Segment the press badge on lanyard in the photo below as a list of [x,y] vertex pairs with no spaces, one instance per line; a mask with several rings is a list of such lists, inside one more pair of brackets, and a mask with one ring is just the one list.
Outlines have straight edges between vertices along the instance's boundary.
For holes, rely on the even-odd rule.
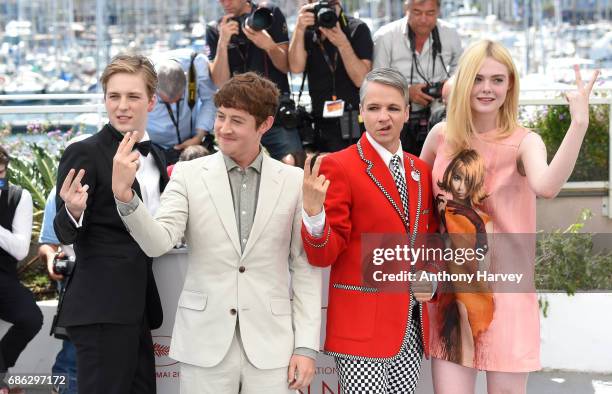
[[345,104],[344,100],[338,99],[336,100],[331,100],[325,101],[323,109],[323,118],[335,118],[340,117],[344,114],[344,110]]
[[322,118],[337,118],[342,117],[344,113],[345,103],[343,99],[337,99],[336,92],[336,82],[335,73],[337,68],[338,54],[337,49],[334,53],[334,58],[333,63],[331,60],[320,39],[317,38],[317,43],[321,50],[324,59],[331,73],[332,85],[332,100],[328,100],[324,102]]

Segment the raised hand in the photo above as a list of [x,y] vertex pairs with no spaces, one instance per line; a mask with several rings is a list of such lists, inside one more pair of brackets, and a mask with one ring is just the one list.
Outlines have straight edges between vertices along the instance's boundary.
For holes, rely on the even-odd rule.
[[332,28],[328,28],[320,27],[320,31],[324,37],[328,39],[332,44],[338,48],[345,46],[351,46],[349,39],[340,27],[339,22]]
[[308,216],[312,217],[320,213],[323,209],[323,204],[325,200],[327,190],[330,184],[330,180],[326,179],[325,175],[319,175],[319,171],[321,163],[322,157],[320,156],[316,158],[314,165],[311,171],[311,164],[312,156],[307,158],[304,169],[303,192],[303,207]]
[[305,31],[309,27],[315,25],[315,15],[312,11],[315,5],[312,4],[306,4],[300,8],[296,23],[296,30]]
[[81,168],[77,174],[75,169],[71,169],[64,180],[64,181],[60,190],[60,196],[69,212],[76,221],[79,221],[81,216],[85,212],[88,195],[87,191],[89,187],[88,185],[82,185],[81,182],[85,174],[85,170]]
[[226,45],[230,42],[232,36],[239,34],[239,25],[237,21],[231,19],[233,16],[233,14],[228,14],[223,16],[219,25],[219,41]]
[[133,151],[133,147],[137,141],[134,137],[136,133],[129,132],[125,134],[123,139],[119,145],[116,153],[113,159],[112,184],[113,193],[118,200],[124,202],[129,202],[133,198],[132,185],[134,182],[138,168],[140,164],[140,154],[137,150]]
[[565,94],[565,96],[569,104],[569,108],[572,122],[575,122],[581,126],[588,127],[589,119],[589,97],[600,72],[598,69],[594,71],[589,82],[586,85],[582,79],[580,70],[578,65],[574,66],[577,89],[574,91],[570,91]]
[[265,51],[268,51],[274,48],[277,44],[272,38],[266,30],[257,31],[248,26],[243,26],[243,31],[248,39],[255,45],[259,48]]

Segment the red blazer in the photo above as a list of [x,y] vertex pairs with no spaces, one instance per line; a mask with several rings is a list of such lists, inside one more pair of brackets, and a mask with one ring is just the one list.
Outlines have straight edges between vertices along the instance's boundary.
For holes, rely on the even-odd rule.
[[[409,316],[409,291],[389,292],[364,285],[362,274],[361,237],[363,233],[407,233],[401,216],[402,204],[390,171],[364,134],[358,143],[344,150],[328,155],[322,160],[320,171],[330,182],[324,205],[326,216],[325,228],[320,238],[311,237],[303,225],[302,232],[304,247],[310,264],[321,267],[331,266],[326,334],[325,351],[333,355],[349,355],[364,359],[389,359],[399,354]],[[438,226],[434,214],[431,187],[431,171],[425,163],[411,154],[404,153],[404,165],[409,196],[410,232],[414,233],[414,224],[418,218],[417,233],[437,232]],[[423,341],[426,357],[429,357],[429,321],[426,307],[421,307]]]

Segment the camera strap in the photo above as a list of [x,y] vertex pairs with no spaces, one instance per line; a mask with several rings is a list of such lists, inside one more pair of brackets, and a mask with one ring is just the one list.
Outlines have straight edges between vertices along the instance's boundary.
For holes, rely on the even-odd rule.
[[177,113],[175,118],[171,107],[169,103],[165,102],[164,103],[171,120],[174,126],[175,126],[178,143],[179,144],[183,143],[182,142],[180,135],[179,125],[180,115],[180,103],[181,99],[179,99],[176,103],[176,107]]
[[269,72],[268,59],[268,55],[266,54],[265,53],[263,57],[264,65],[264,76],[269,79],[270,79]]
[[62,309],[65,296],[66,289],[70,281],[70,277],[66,278],[66,282],[59,293],[59,297],[58,304],[55,315],[54,315],[51,326],[50,330],[49,335],[55,336],[57,328],[57,325]]
[[317,35],[317,43],[322,53],[324,60],[328,67],[330,71],[332,80],[332,99],[335,100],[337,99],[336,90],[336,78],[335,73],[337,69],[338,59],[338,49],[334,50],[334,55],[333,64],[320,38]]
[[[76,268],[77,267],[73,267],[73,269],[68,276],[65,277],[65,282],[61,289],[59,293],[59,297],[58,304],[55,315],[54,315],[51,326],[49,335],[56,336],[57,325],[62,309],[66,291],[71,282],[75,272]],[[60,334],[58,337],[60,339],[69,339],[67,338],[63,338]]]
[[414,32],[408,25],[408,37],[412,53],[411,72],[410,84],[413,84],[414,69],[427,84],[431,84],[431,83],[435,77],[436,59],[439,57],[441,60],[443,68],[447,75],[450,77],[442,56],[441,57],[442,49],[442,45],[439,34],[439,30],[436,25],[429,36],[432,41],[431,45],[432,57],[432,81],[429,81],[425,76],[420,66],[420,63],[416,54],[416,37]]
[[190,137],[193,136],[193,109],[196,105],[197,83],[197,74],[194,63],[197,56],[197,52],[193,51],[191,55],[190,60],[190,65],[188,73],[188,98],[187,102],[190,109]]
[[[241,45],[239,44],[235,45],[236,52],[237,52],[240,58],[242,65],[242,73],[246,73],[248,71],[249,49],[249,43],[245,43],[247,44]],[[233,73],[231,62],[230,65],[230,72],[233,76]],[[246,49],[245,53],[242,52],[244,51],[240,48],[244,48]]]
[[308,56],[307,56],[304,70],[302,74],[302,79],[299,92],[298,94],[297,105],[300,105],[301,96],[302,96],[305,84],[306,77],[308,72]]

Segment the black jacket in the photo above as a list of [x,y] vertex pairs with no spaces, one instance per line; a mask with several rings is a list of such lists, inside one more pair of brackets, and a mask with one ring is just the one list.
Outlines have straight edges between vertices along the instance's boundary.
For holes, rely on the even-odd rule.
[[[117,210],[111,186],[112,178],[112,161],[122,137],[113,127],[107,124],[101,131],[87,139],[70,145],[63,154],[58,170],[56,206],[57,212],[54,222],[54,228],[59,240],[64,244],[73,244],[76,256],[76,265],[67,287],[58,325],[65,327],[101,323],[140,324],[146,311],[150,328],[158,328],[162,322],[162,309],[152,270],[152,259],[147,257],[130,235],[122,221]],[[82,183],[89,185],[87,205],[81,227],[77,228],[69,217],[59,192],[66,176],[72,168],[86,170]],[[166,167],[161,154],[153,148],[152,153],[160,172],[160,193],[168,182]],[[141,197],[139,183],[135,180],[133,188]]]

